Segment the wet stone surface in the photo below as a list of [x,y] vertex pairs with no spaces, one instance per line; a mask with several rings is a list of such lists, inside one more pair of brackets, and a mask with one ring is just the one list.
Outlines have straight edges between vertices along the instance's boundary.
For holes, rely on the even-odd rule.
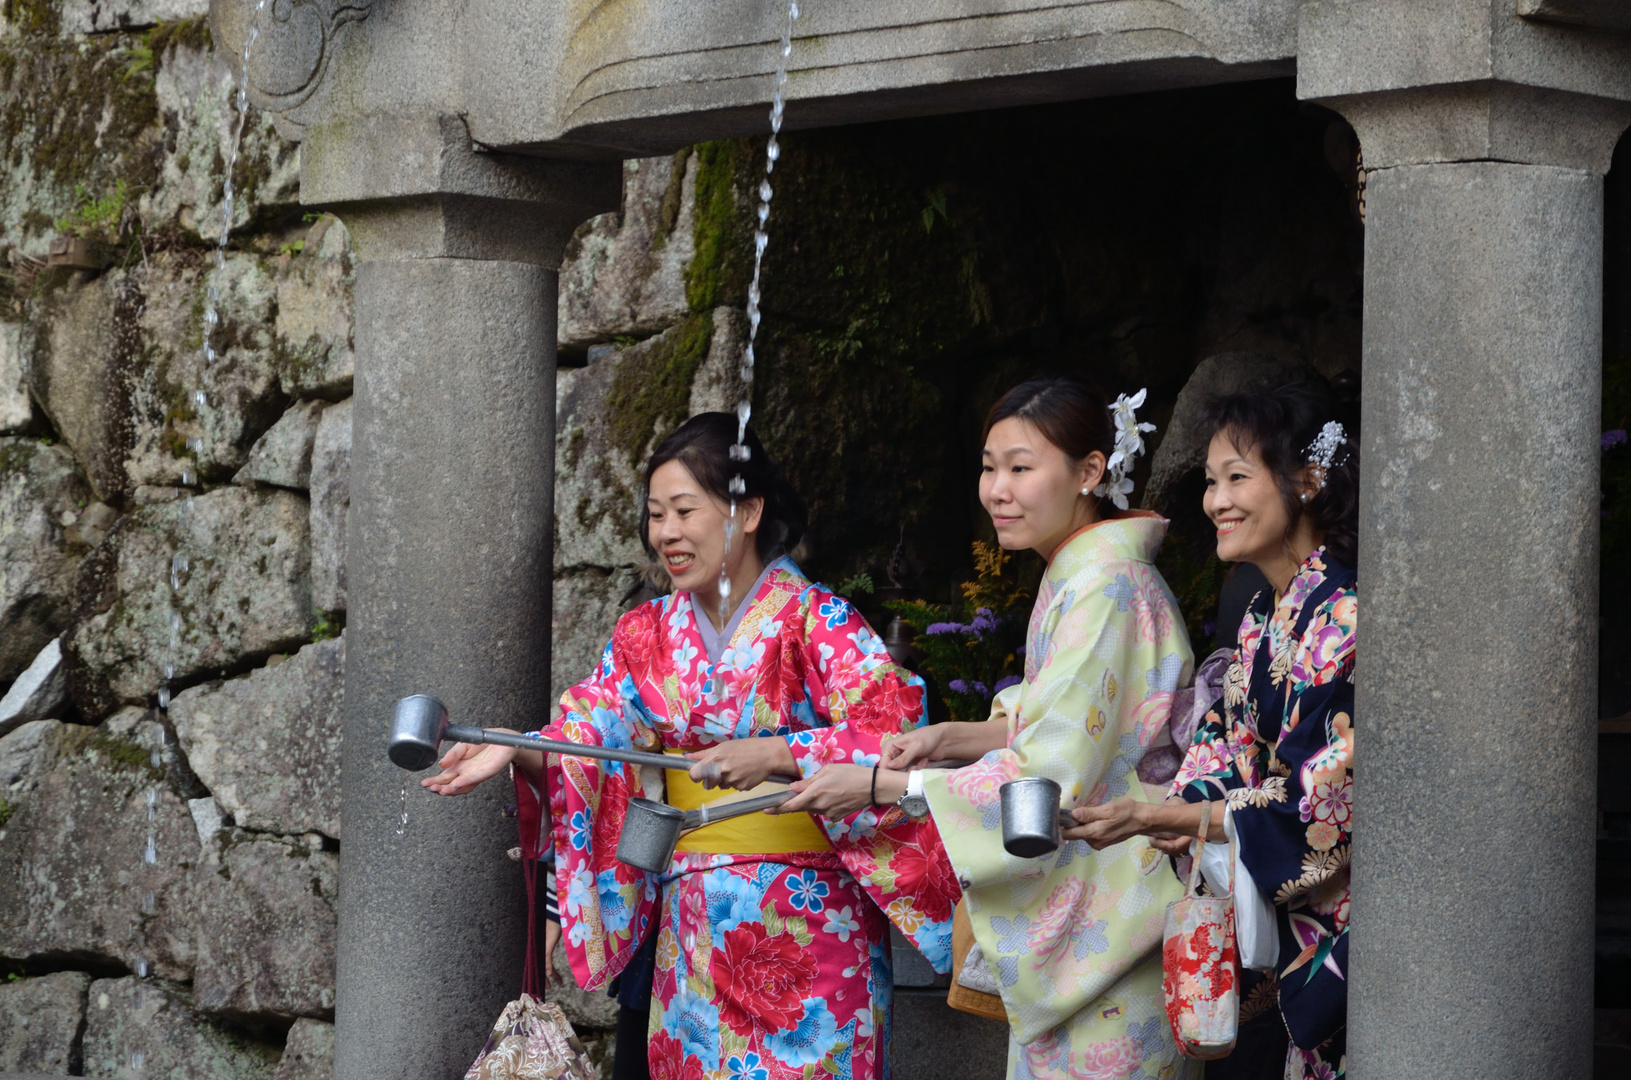
[[277,1047],[248,1039],[199,1015],[184,988],[163,982],[123,978],[98,980],[89,987],[84,1045],[85,1076],[134,1080],[269,1080],[275,1070],[280,1053]]
[[190,764],[221,809],[244,828],[283,834],[318,832],[330,837],[339,836],[341,716],[346,642],[342,638],[310,644],[278,664],[257,669],[245,677],[193,688],[175,697],[169,713]]
[[[225,487],[192,499],[182,498],[144,506],[125,518],[93,556],[76,584],[80,621],[68,637],[71,694],[85,716],[102,716],[118,704],[147,702],[159,687],[172,633],[172,611],[182,617],[173,652],[177,681],[240,667],[276,652],[290,651],[309,639],[311,624],[307,502],[295,493]],[[188,568],[176,577],[180,588],[171,592],[172,554],[186,552]]]
[[0,984],[0,1073],[59,1075],[77,1073],[81,1065],[81,1029],[85,1020],[86,996],[92,977],[79,972],[61,972],[45,976]]

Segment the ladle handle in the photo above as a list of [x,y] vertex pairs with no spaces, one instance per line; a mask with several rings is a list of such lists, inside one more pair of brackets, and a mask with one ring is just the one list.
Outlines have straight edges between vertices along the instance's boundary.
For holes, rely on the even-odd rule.
[[710,811],[706,806],[686,812],[685,828],[690,829],[764,810],[779,805],[793,797],[792,791],[783,791],[727,804],[714,811]]
[[[579,757],[584,757],[687,772],[698,763],[688,759],[631,750],[614,749],[546,739],[491,730],[469,725],[448,725],[444,735],[445,740],[475,744],[492,744]],[[711,777],[705,775],[703,782],[706,787],[716,787],[719,780],[719,766],[711,763]],[[773,774],[767,778],[767,782],[789,783],[796,779]]]

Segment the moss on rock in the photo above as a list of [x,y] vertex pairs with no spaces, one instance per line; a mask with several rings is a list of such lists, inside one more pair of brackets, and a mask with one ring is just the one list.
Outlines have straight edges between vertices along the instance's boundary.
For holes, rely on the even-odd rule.
[[694,312],[680,325],[620,356],[605,401],[611,419],[612,444],[628,455],[631,467],[638,468],[654,437],[662,437],[687,418],[692,382],[708,351],[713,332],[712,312]]

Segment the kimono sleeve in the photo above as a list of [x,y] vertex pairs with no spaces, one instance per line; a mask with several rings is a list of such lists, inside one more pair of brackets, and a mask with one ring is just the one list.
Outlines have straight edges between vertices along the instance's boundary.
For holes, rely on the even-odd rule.
[[[926,723],[925,687],[920,677],[894,663],[878,636],[847,601],[814,585],[805,595],[805,664],[813,709],[828,725],[787,736],[801,775],[809,777],[827,763],[848,763],[870,768],[880,763],[882,742]],[[863,809],[841,820],[818,818],[840,858],[879,907],[914,944],[939,973],[950,971],[951,915],[960,891],[931,818],[914,820],[896,807]]]
[[1355,594],[1351,589],[1336,594],[1321,607],[1305,632],[1290,674],[1291,690],[1285,720],[1268,776],[1259,786],[1230,791],[1228,796],[1243,860],[1256,882],[1277,905],[1286,905],[1333,879],[1349,862],[1351,850],[1354,687],[1353,679]]
[[[523,850],[532,858],[552,838],[556,856],[557,892],[565,948],[576,978],[585,989],[596,990],[621,971],[641,943],[653,917],[658,893],[655,877],[621,863],[615,855],[619,831],[629,799],[642,793],[637,769],[595,759],[549,754],[545,763],[545,789],[549,800],[550,837],[543,837],[540,821],[545,815],[533,783],[517,772],[516,787]],[[627,636],[649,629],[640,625],[651,612],[638,608],[621,619],[594,675],[563,693],[556,720],[540,736],[584,745],[629,747],[644,733],[639,722],[638,688],[628,666]]]

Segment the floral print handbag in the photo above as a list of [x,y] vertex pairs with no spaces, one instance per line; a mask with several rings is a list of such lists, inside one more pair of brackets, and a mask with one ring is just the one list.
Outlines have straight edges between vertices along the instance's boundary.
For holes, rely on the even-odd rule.
[[508,1004],[495,1024],[486,1046],[465,1075],[465,1080],[596,1080],[598,1074],[559,1006],[541,1001],[524,992],[521,996]]
[[1207,1060],[1228,1056],[1236,1042],[1239,1012],[1239,980],[1232,891],[1221,897],[1199,895],[1200,866],[1210,822],[1212,803],[1203,801],[1200,826],[1185,897],[1170,904],[1166,912],[1163,949],[1163,992],[1171,1028],[1180,1052],[1190,1057]]

